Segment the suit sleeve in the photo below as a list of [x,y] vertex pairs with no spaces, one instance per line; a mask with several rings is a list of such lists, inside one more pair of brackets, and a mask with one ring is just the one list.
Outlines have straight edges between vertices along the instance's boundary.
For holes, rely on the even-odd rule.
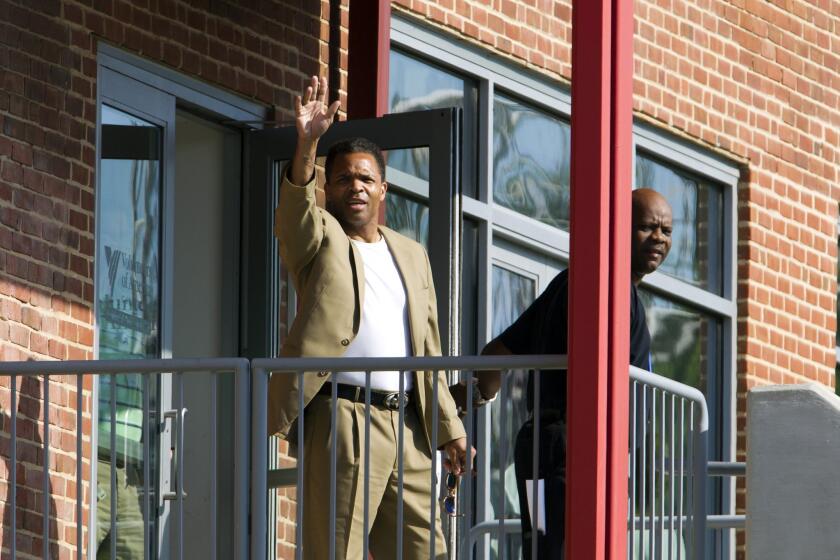
[[[437,403],[438,425],[438,436],[435,444],[438,449],[447,443],[458,438],[466,437],[466,433],[462,423],[457,413],[457,409],[449,390],[445,372],[426,372],[424,377],[427,381],[428,394],[427,402],[433,403],[433,384],[437,383],[438,398]],[[423,251],[426,265],[426,277],[428,284],[428,321],[424,345],[425,356],[441,356],[441,348],[438,321],[436,295],[428,255]],[[427,406],[425,421],[430,438],[432,433],[433,414],[434,406]]]
[[314,178],[304,186],[298,186],[290,182],[284,170],[279,195],[279,201],[275,213],[274,233],[279,242],[279,250],[284,263],[295,275],[312,260],[319,250],[325,234],[325,218],[322,210],[316,205],[315,188],[316,182]]

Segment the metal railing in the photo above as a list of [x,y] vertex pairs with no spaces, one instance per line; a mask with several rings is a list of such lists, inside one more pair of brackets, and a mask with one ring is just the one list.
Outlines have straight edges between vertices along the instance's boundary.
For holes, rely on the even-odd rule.
[[[371,513],[369,499],[370,429],[370,373],[380,371],[420,371],[507,370],[516,368],[555,369],[566,367],[566,356],[520,356],[385,358],[299,358],[253,360],[252,365],[253,406],[252,457],[252,556],[263,559],[267,550],[267,476],[267,404],[268,380],[270,374],[298,376],[298,386],[303,387],[304,375],[341,371],[365,371],[367,378],[364,426],[358,428],[364,432],[361,462],[366,468],[363,478],[363,527],[370,528]],[[470,460],[460,484],[457,527],[472,527],[472,464]],[[329,528],[330,542],[329,557],[334,557],[336,550],[335,536],[337,510],[336,493],[337,449],[333,444],[330,450],[330,473]],[[296,559],[304,558],[306,553],[303,536],[304,513],[308,506],[299,494],[297,500],[295,526]],[[450,534],[450,557],[465,557],[462,552],[470,548],[470,531],[460,530]],[[402,460],[405,418],[404,404],[400,401],[398,427],[398,486],[402,487],[404,465]],[[440,514],[436,495],[430,501],[429,524],[431,539],[428,557],[436,559],[436,532],[434,528]],[[402,500],[400,495],[396,512],[398,529],[395,537],[397,559],[402,559]],[[296,469],[296,488],[305,488],[306,457],[300,452]],[[437,454],[433,452],[429,483],[431,490],[437,487],[438,465]],[[430,441],[438,441],[438,409],[433,407]],[[305,416],[299,416],[297,424],[297,442],[304,442]],[[365,529],[362,541],[362,557],[366,558],[370,549],[369,534]],[[474,446],[475,436],[467,422],[467,448]],[[336,407],[331,407],[330,425],[334,434],[336,425]],[[336,376],[331,376],[332,394],[333,402],[337,394]],[[467,390],[467,409],[472,410],[472,394]],[[298,409],[303,410],[303,391],[299,391]],[[433,402],[438,402],[438,385],[434,384]],[[503,522],[494,524],[502,533],[506,530]],[[535,438],[534,453],[539,453]],[[324,480],[308,482],[325,484]]]
[[[98,454],[95,430],[90,430],[90,456],[83,456],[84,415],[88,415],[92,426],[93,391],[84,391],[84,376],[108,376],[112,389],[117,387],[117,375],[138,376],[142,381],[145,412],[151,410],[148,399],[151,376],[163,373],[173,374],[176,389],[182,384],[183,375],[214,375],[222,372],[235,374],[235,443],[239,457],[248,458],[249,361],[237,358],[211,359],[125,360],[12,362],[0,363],[0,377],[10,377],[10,395],[11,399],[9,473],[18,473],[18,422],[19,380],[41,377],[43,385],[37,392],[43,394],[41,460],[42,503],[38,512],[42,518],[41,537],[43,558],[59,557],[54,548],[61,538],[52,536],[51,516],[58,514],[51,505],[50,387],[52,377],[63,375],[76,376],[75,467],[75,559],[96,557],[97,492],[93,491],[97,483],[97,463],[103,459]],[[183,390],[176,390],[170,410],[161,411],[161,419],[149,414],[143,421],[144,436],[138,446],[142,450],[140,482],[136,491],[140,500],[138,513],[144,521],[142,541],[134,552],[146,559],[158,557],[159,551],[151,548],[156,536],[149,536],[149,523],[159,515],[159,500],[173,502],[178,530],[168,532],[170,538],[164,556],[184,557],[184,456],[189,451],[184,436]],[[110,390],[110,429],[109,456],[103,466],[110,474],[109,508],[110,558],[117,558],[118,504],[117,469],[124,469],[128,459],[119,457],[116,451],[117,415],[117,390]],[[151,475],[158,467],[152,464],[157,454],[149,444],[153,434],[173,429],[172,448],[173,467],[167,488],[154,488]],[[3,540],[11,560],[17,559],[18,525],[18,476],[12,476],[8,483],[9,524],[3,529],[11,535]],[[237,520],[247,519],[249,482],[247,469],[239,468],[234,475],[234,514]],[[247,526],[237,522],[233,546],[239,558],[248,558]],[[215,546],[217,503],[214,497],[211,501],[209,536]],[[89,516],[89,539],[84,539],[84,511],[87,505]],[[86,480],[83,474],[84,463],[89,462],[90,478]],[[90,399],[90,406],[84,407],[85,397]],[[216,547],[211,545],[213,559],[216,555]],[[85,482],[89,485],[88,494],[84,492]],[[88,503],[82,498],[87,495],[91,498]],[[216,473],[212,470],[214,486]]]
[[[92,406],[84,407],[84,398],[93,398],[83,387],[83,375],[110,376],[112,384],[117,374],[136,374],[147,380],[157,373],[171,373],[177,387],[186,375],[216,375],[220,372],[235,373],[235,461],[233,550],[236,558],[268,559],[268,489],[291,482],[301,490],[307,482],[305,460],[301,455],[295,471],[268,473],[267,395],[269,374],[296,375],[301,383],[305,372],[344,371],[464,371],[530,369],[557,369],[565,367],[565,356],[462,357],[400,358],[267,359],[250,361],[240,359],[144,360],[0,363],[0,375],[11,378],[10,473],[16,473],[18,432],[17,420],[18,382],[23,377],[43,376],[43,421],[42,470],[50,469],[50,377],[57,375],[76,375],[76,449],[75,496],[85,496],[83,484],[88,483],[92,502],[76,499],[75,512],[76,559],[95,556],[92,538],[83,539],[83,510],[88,506],[91,523],[86,527],[96,534],[95,472],[87,480],[81,475],[84,457],[95,471],[96,453],[95,429],[91,428],[91,456],[83,456],[83,415],[89,414]],[[704,397],[695,389],[651,373],[631,368],[628,552],[628,559],[659,558],[704,559],[706,458],[708,420]],[[459,484],[457,517],[453,519],[450,547],[456,558],[470,558],[481,535],[494,535],[499,542],[521,531],[519,519],[506,513],[503,500],[497,505],[497,519],[474,521],[473,473],[468,468]],[[184,480],[183,454],[190,452],[190,441],[185,441],[183,426],[173,429],[174,472],[170,487],[156,490],[174,505],[176,527],[183,528]],[[51,557],[51,516],[49,476],[42,477],[42,520],[43,557]],[[10,480],[6,508],[10,508],[10,558],[16,558],[17,484]],[[335,496],[336,454],[334,445],[330,456],[331,486],[329,535],[335,535],[337,505]],[[175,391],[171,414],[152,419],[153,429],[166,429],[167,418],[183,418],[182,391]],[[307,506],[299,493],[296,514],[296,558],[304,558],[302,516]],[[178,559],[185,555],[184,531],[172,531],[166,551]],[[145,487],[141,493],[146,521],[158,513],[150,500],[155,491]],[[213,496],[210,527],[206,527],[215,558],[217,502]],[[148,440],[143,447],[144,484],[149,485],[152,453]],[[112,467],[110,479],[111,497],[111,530],[118,529],[114,495],[116,478]],[[370,429],[370,379],[367,375],[365,423],[358,428],[368,434]],[[441,517],[437,496],[433,491],[428,519],[430,526]],[[433,452],[429,486],[434,490],[438,481],[438,458]],[[402,400],[399,409],[399,445],[403,443],[405,410]],[[114,391],[110,404],[112,450],[116,423]],[[363,462],[368,466],[371,452],[369,437],[364,437]],[[144,544],[143,558],[153,558],[160,550],[152,550],[148,538]],[[533,465],[539,465],[539,438],[534,436]],[[437,410],[435,406],[430,441],[437,441]],[[369,528],[372,507],[365,499],[364,522]],[[539,519],[539,500],[532,500],[531,519]],[[477,438],[466,421],[468,445],[473,446]],[[297,425],[298,442],[304,442],[304,418]],[[436,534],[433,530],[429,557],[434,558]],[[467,390],[467,409],[473,411],[472,393]],[[401,553],[402,532],[393,535]],[[402,481],[404,464],[400,458],[397,475]],[[331,407],[330,425],[335,428],[335,407]],[[371,546],[366,535],[362,546],[366,554]],[[328,380],[333,400],[336,396],[336,385]],[[364,473],[364,491],[367,496],[369,475]],[[534,409],[538,409],[539,390],[536,386]],[[710,528],[727,520],[710,520]],[[502,383],[501,400],[509,398]],[[112,543],[111,557],[119,557]],[[401,500],[396,515],[400,524]]]
[[630,377],[630,436],[628,534],[628,560],[661,559],[704,559],[706,526],[706,477],[708,426],[708,413],[704,396],[699,390],[658,375],[631,366]]

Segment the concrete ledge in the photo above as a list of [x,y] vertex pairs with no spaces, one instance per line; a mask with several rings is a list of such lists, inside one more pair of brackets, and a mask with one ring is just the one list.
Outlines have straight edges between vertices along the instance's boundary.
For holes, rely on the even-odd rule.
[[756,388],[748,394],[747,457],[747,552],[749,558],[757,560],[840,560],[840,416],[840,399],[831,390],[817,383],[799,385],[785,385]]

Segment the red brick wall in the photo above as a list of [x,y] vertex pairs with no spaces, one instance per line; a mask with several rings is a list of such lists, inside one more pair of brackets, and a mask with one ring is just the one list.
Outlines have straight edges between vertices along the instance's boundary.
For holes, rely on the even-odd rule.
[[[755,385],[812,381],[834,386],[836,314],[836,228],[840,187],[840,2],[835,0],[807,1],[758,0],[636,0],[634,107],[637,116],[733,160],[744,168],[738,192],[738,459],[745,458],[746,392]],[[570,1],[529,0],[471,1],[396,0],[403,11],[560,80],[570,80]]]
[[[289,108],[308,75],[325,72],[331,51],[327,45],[329,2],[270,1],[264,2],[147,0],[86,2],[65,0],[0,0],[0,311],[0,356],[5,360],[89,359],[93,357],[93,294],[95,178],[96,44],[101,40],[242,95],[279,108]],[[50,445],[52,536],[51,556],[69,558],[76,548],[74,525],[75,505],[75,470],[75,378],[51,382]],[[18,557],[41,557],[41,489],[43,425],[43,382],[37,377],[22,383],[18,406]],[[0,408],[3,412],[0,455],[9,457],[10,403],[9,378],[0,378]],[[0,507],[4,511],[3,557],[9,549],[8,462],[0,467]],[[90,458],[90,378],[85,384],[85,455]]]

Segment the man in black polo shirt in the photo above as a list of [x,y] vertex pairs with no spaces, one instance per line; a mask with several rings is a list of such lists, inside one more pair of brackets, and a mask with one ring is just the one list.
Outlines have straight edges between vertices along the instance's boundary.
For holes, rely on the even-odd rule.
[[[566,370],[556,370],[540,376],[538,397],[540,414],[538,479],[544,480],[545,512],[545,533],[538,533],[538,559],[563,559],[564,528],[566,441]],[[650,188],[634,190],[632,198],[631,283],[630,314],[630,364],[645,369],[650,369],[650,335],[647,328],[645,313],[636,288],[644,276],[656,270],[666,258],[671,246],[672,218],[671,207],[663,196]],[[484,348],[482,355],[512,354],[567,354],[568,312],[568,271],[564,270],[556,276],[546,289],[513,324]],[[530,560],[532,536],[530,514],[525,481],[533,478],[533,436],[534,374],[528,377],[527,404],[532,416],[522,427],[517,435],[514,455],[521,516],[524,559]],[[500,384],[500,372],[476,373],[480,394],[488,398],[494,396]]]

